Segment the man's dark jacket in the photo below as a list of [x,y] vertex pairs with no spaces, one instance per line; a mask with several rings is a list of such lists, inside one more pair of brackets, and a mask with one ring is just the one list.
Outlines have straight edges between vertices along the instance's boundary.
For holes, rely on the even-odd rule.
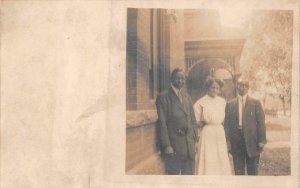
[[172,88],[170,88],[159,95],[156,100],[156,104],[158,117],[158,137],[161,148],[163,152],[166,147],[171,146],[174,150],[175,153],[179,158],[184,159],[189,158],[194,159],[195,155],[195,142],[197,141],[196,126],[196,121],[192,103],[189,95],[185,92],[183,92],[182,97],[182,104]]
[[[259,155],[260,153],[259,147],[258,143],[266,143],[266,138],[265,117],[261,102],[248,96],[246,99],[243,115],[242,126],[243,124],[243,132],[245,140],[246,150],[249,157],[254,157]],[[237,98],[236,98],[226,104],[224,127],[226,135],[226,139],[231,148],[231,151],[234,156],[238,151],[238,146],[240,143],[238,142],[239,132],[239,106],[238,108],[239,103]]]

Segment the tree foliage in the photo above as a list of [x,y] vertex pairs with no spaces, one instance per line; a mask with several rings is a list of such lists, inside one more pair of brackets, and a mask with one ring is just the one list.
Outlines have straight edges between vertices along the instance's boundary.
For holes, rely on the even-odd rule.
[[253,13],[247,24],[248,28],[247,41],[242,56],[243,65],[242,66],[243,76],[250,80],[253,90],[259,91],[265,95],[270,95],[277,96],[282,100],[284,110],[285,108],[285,102],[290,102],[292,81],[292,61],[293,31],[293,15],[291,11],[284,10],[280,11],[272,11],[261,10],[253,12]]

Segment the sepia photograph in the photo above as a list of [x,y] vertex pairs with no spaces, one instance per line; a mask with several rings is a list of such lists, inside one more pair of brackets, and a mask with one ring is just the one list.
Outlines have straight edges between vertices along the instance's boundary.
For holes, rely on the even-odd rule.
[[293,35],[293,11],[289,10],[255,9],[248,10],[238,9],[169,9],[127,8],[126,50],[126,165],[125,170],[126,175],[203,175],[226,176],[230,175],[243,176],[291,176],[291,133],[292,79]]
[[108,0],[77,0],[41,1],[33,0],[11,1],[3,0],[0,7],[0,175],[0,188],[193,188],[299,188],[300,179],[299,74],[299,48],[300,4],[298,0]]

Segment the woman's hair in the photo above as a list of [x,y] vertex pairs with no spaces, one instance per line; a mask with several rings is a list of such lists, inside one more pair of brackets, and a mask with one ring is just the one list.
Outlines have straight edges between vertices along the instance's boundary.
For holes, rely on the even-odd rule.
[[224,85],[224,82],[222,80],[214,78],[209,77],[205,82],[205,88],[208,89],[211,87],[214,82],[218,84],[220,87],[221,89]]

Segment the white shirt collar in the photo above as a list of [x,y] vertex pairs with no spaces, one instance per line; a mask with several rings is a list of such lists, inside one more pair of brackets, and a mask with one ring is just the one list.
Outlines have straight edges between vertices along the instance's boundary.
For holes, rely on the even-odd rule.
[[246,101],[247,96],[249,95],[247,94],[243,96],[243,97],[238,94],[238,99],[241,100],[243,99],[243,101]]
[[182,89],[177,89],[172,83],[171,86],[173,90],[176,94],[178,97],[178,93],[181,92]]
[[206,94],[206,97],[211,100],[216,99],[218,96],[213,97],[208,94]]

